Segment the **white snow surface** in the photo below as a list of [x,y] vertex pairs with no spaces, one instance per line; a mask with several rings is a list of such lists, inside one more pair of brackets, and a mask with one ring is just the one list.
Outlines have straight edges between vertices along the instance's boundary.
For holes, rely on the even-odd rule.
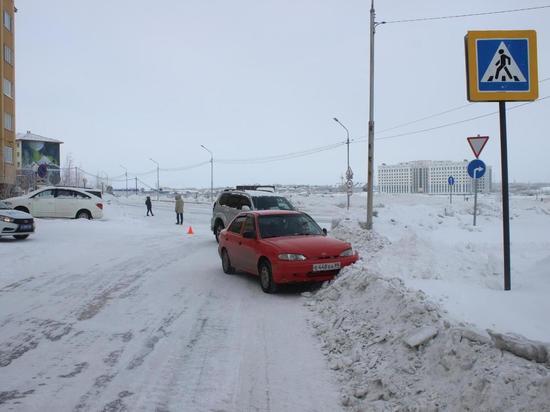
[[[106,198],[105,217],[96,221],[37,219],[37,232],[24,242],[0,239],[0,410],[31,411],[112,411],[135,410],[184,411],[491,410],[550,410],[550,362],[532,362],[498,348],[487,332],[513,334],[516,344],[531,348],[545,360],[550,349],[550,203],[527,197],[511,197],[512,291],[503,291],[502,226],[499,197],[492,195],[480,195],[477,227],[472,227],[472,199],[455,196],[451,206],[448,198],[419,195],[375,197],[374,231],[362,229],[366,214],[364,195],[352,195],[352,208],[347,212],[345,195],[285,193],[295,205],[311,214],[332,235],[352,242],[362,259],[320,288],[291,287],[276,295],[262,294],[256,278],[245,274],[228,276],[222,272],[215,241],[209,229],[211,206],[207,199],[185,199],[185,225],[176,226],[171,198],[153,204],[154,217],[146,217],[143,197]],[[191,225],[195,234],[186,233]]]

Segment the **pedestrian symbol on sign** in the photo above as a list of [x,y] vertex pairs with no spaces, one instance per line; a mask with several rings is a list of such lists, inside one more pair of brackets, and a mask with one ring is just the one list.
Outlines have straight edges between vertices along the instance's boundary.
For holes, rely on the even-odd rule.
[[501,41],[490,62],[480,82],[526,82],[526,79],[503,40]]

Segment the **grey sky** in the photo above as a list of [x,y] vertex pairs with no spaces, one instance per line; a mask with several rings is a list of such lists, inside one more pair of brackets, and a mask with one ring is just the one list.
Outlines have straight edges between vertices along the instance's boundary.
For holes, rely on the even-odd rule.
[[[215,186],[245,183],[337,183],[346,168],[346,146],[300,158],[259,164],[225,163],[221,160],[258,158],[306,150],[345,140],[345,131],[331,119],[336,115],[350,130],[352,139],[366,138],[368,118],[368,54],[370,1],[257,0],[211,1],[205,0],[119,1],[18,0],[16,20],[17,129],[63,140],[62,161],[68,152],[84,170],[94,173],[102,170],[112,176],[123,174],[122,164],[128,168],[130,176],[155,169],[150,157],[158,161],[162,169],[187,167],[210,159],[202,144],[215,152]],[[464,36],[468,30],[535,29],[538,36],[539,80],[549,77],[550,8],[536,11],[407,24],[380,25],[376,34],[375,102],[376,130],[380,130],[466,104]],[[375,141],[375,164],[424,159],[443,160],[472,159],[466,137],[478,134],[491,136],[481,158],[493,167],[494,180],[499,180],[500,158],[498,115],[422,134]],[[510,181],[550,181],[550,136],[546,122],[550,113],[550,98],[508,112]],[[376,3],[378,21],[503,10],[549,4],[544,1],[397,1]],[[430,127],[498,110],[498,103],[478,103],[446,115],[381,134],[377,137]],[[161,171],[161,185],[208,187],[211,180],[207,164],[185,171]],[[366,141],[351,145],[351,164],[357,181],[366,182]],[[540,83],[540,97],[550,96],[550,81]],[[139,177],[154,187],[155,173]]]

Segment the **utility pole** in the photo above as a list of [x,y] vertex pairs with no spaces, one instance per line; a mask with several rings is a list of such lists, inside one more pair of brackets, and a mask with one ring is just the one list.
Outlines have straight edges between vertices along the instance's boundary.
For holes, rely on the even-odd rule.
[[138,190],[137,177],[135,177],[135,191],[136,195],[138,194]]
[[159,177],[159,163],[154,160],[151,158],[149,159],[157,165],[157,202],[159,199],[160,188]]
[[[349,131],[346,126],[345,126],[335,117],[334,116],[333,120],[343,127],[346,131],[347,137],[346,141],[347,149],[347,160],[346,179],[347,205],[347,209],[349,212],[350,202],[350,192],[353,183],[352,182],[353,174],[349,163],[349,146],[350,142],[349,137]],[[350,185],[351,187],[348,187],[348,182],[351,182]]]
[[207,148],[203,145],[201,143],[201,147],[208,151],[210,153],[211,173],[211,179],[210,196],[210,200],[213,201],[213,155],[212,151]]
[[370,18],[370,77],[369,108],[368,139],[368,166],[367,187],[368,191],[367,202],[367,229],[371,230],[373,226],[373,177],[374,169],[373,165],[374,157],[374,88],[374,37],[376,24],[375,19],[374,0],[371,1]]
[[125,193],[126,191],[126,197],[128,197],[128,183],[127,168],[124,166],[120,165],[120,167],[122,167],[125,171],[125,181],[126,185],[125,183],[126,188]]

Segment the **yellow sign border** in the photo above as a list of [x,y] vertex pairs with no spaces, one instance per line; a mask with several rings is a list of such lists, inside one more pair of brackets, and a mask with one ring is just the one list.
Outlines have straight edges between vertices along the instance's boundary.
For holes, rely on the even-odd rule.
[[[494,31],[468,31],[465,38],[467,73],[467,94],[468,100],[473,102],[500,101],[532,101],[538,99],[538,81],[537,58],[537,42],[535,30],[498,30]],[[478,76],[476,40],[481,39],[517,39],[519,38],[528,40],[529,58],[529,84],[530,90],[518,92],[516,91],[490,92],[478,90]]]

